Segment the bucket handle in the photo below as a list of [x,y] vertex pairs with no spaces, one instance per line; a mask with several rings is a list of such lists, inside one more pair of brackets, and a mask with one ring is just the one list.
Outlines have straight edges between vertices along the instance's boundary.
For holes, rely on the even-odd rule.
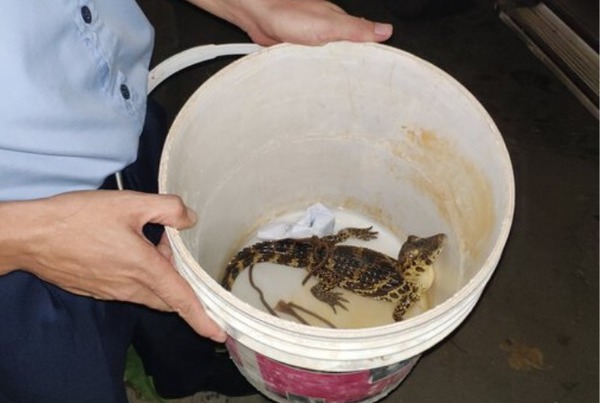
[[[262,46],[251,43],[236,43],[238,44],[204,45],[191,48],[176,54],[166,59],[157,65],[149,72],[147,84],[147,94],[149,94],[164,81],[173,75],[182,70],[193,65],[224,56],[245,55],[255,52],[263,48]],[[114,174],[118,190],[124,190],[123,181],[121,171]]]
[[194,47],[174,55],[161,62],[150,71],[148,79],[148,87],[147,91],[149,95],[159,84],[174,74],[186,68],[196,64],[223,56],[244,55],[260,50],[262,46],[251,43],[237,43],[239,44],[205,45]]

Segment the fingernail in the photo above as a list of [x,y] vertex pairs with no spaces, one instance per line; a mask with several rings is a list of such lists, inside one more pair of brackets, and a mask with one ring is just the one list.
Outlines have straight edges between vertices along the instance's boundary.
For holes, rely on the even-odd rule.
[[391,35],[393,31],[393,26],[390,24],[379,23],[375,23],[374,33],[379,36],[386,37],[392,36]]
[[223,330],[221,330],[221,332],[211,337],[212,340],[216,342],[222,343],[226,341],[227,337],[227,333]]

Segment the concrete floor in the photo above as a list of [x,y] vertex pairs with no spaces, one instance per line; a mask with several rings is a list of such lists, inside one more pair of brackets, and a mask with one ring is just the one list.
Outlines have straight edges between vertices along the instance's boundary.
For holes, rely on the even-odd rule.
[[[598,246],[598,122],[499,19],[491,1],[485,1],[457,15],[405,21],[396,21],[379,1],[337,1],[349,11],[365,17],[394,22],[395,34],[388,44],[408,51],[435,64],[452,75],[475,95],[492,116],[504,137],[514,165],[517,191],[516,213],[511,235],[498,268],[475,310],[459,329],[438,346],[426,353],[407,379],[384,402],[575,402],[598,402]],[[242,32],[179,1],[163,2],[139,0],[157,30],[155,63],[172,54],[196,45],[248,41]],[[171,79],[154,94],[173,115],[197,86],[229,61],[222,60],[208,63]],[[263,396],[227,400],[191,398],[184,401],[264,402]],[[528,352],[543,360],[536,363],[526,360]],[[512,342],[512,353],[506,349],[508,341]]]

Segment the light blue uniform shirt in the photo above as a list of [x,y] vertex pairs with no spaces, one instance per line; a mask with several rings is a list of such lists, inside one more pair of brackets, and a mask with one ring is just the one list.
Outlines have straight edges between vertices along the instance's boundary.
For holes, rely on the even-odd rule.
[[38,198],[73,190],[94,189],[101,185],[105,177],[121,169],[135,160],[139,136],[143,126],[146,104],[146,85],[153,41],[153,29],[134,0],[0,0],[0,168],[0,201]]

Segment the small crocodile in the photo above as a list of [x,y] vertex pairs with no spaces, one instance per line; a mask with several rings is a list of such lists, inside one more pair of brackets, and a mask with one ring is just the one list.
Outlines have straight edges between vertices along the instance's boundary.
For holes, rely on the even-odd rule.
[[338,287],[363,296],[396,303],[393,315],[394,321],[400,321],[412,304],[420,299],[423,294],[431,285],[433,277],[433,262],[442,250],[446,235],[440,234],[422,238],[411,234],[402,246],[397,259],[368,248],[338,244],[350,239],[369,241],[377,237],[377,233],[370,228],[343,228],[334,235],[296,239],[287,239],[260,242],[243,249],[236,254],[227,266],[222,284],[225,289],[230,290],[241,271],[256,264],[269,262],[308,270],[303,284],[314,275],[319,281],[310,290],[313,296],[329,305],[336,313],[336,306],[347,310],[343,302],[349,302],[333,288]]

